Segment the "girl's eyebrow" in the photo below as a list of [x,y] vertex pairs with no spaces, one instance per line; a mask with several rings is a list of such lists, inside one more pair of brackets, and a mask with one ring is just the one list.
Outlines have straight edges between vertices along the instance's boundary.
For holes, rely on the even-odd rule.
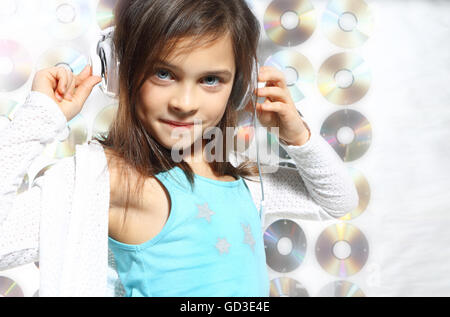
[[[232,73],[229,70],[225,69],[223,70],[216,70],[206,71],[199,74],[199,76],[210,75],[210,74],[217,75],[221,75],[225,77],[226,79],[230,79],[232,77]],[[179,72],[184,73],[183,70],[179,67],[175,65],[173,65],[167,62],[159,60],[155,63],[158,65],[164,66],[170,68]]]

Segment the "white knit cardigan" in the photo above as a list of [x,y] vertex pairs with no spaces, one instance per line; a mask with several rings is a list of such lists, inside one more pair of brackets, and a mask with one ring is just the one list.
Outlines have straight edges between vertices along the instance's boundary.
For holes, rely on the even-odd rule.
[[[123,296],[124,292],[116,270],[113,256],[108,247],[108,218],[110,189],[108,167],[102,146],[95,140],[76,146],[76,155],[59,160],[40,177],[35,180],[29,190],[18,194],[18,189],[30,165],[43,151],[46,145],[55,141],[59,135],[67,131],[67,120],[58,106],[52,99],[42,93],[31,91],[23,104],[15,113],[13,119],[0,133],[0,270],[39,261],[40,281],[39,296]],[[309,141],[302,146],[282,145],[295,162],[298,169],[281,167],[274,173],[262,174],[264,189],[265,213],[293,219],[303,219],[333,220],[353,210],[358,204],[358,197],[355,186],[343,162],[327,142],[319,135],[312,132]],[[261,191],[259,182],[246,181],[257,209],[260,207]]]

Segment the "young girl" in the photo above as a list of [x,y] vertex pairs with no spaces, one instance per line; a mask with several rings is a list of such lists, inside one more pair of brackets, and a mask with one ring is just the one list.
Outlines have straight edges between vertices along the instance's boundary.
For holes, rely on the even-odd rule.
[[[106,138],[97,139],[76,147],[76,155],[59,161],[25,193],[18,195],[17,190],[29,165],[65,129],[67,122],[77,115],[100,77],[91,75],[88,66],[77,76],[61,66],[37,71],[29,96],[0,137],[0,270],[39,260],[41,296],[269,296],[269,283],[259,211],[261,195],[255,163],[246,161],[235,167],[229,161],[225,152],[223,160],[208,162],[204,156],[205,144],[203,134],[209,128],[220,127],[226,144],[226,127],[236,127],[236,107],[243,98],[251,77],[252,64],[255,60],[260,32],[259,23],[243,0],[138,0],[117,2],[115,10],[114,46],[120,65],[120,97],[118,111]],[[260,123],[267,127],[278,126],[280,142],[296,163],[298,170],[280,167],[276,172],[264,174],[265,211],[273,214],[301,218],[316,214],[339,217],[354,209],[358,202],[355,187],[342,162],[334,151],[321,137],[310,130],[295,108],[282,72],[272,67],[260,67],[258,80],[268,84],[254,93],[267,99],[264,103],[255,105]],[[188,153],[177,163],[171,154],[174,149]],[[252,111],[253,100],[245,110]],[[182,130],[182,138],[173,132]],[[193,146],[200,139],[201,147]]]

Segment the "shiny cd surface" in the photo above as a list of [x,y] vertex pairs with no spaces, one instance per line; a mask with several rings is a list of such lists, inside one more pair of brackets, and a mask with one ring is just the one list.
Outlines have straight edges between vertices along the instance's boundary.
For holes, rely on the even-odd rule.
[[98,113],[94,121],[92,134],[93,138],[97,138],[102,140],[106,138],[109,132],[111,123],[112,123],[116,115],[118,108],[118,104],[113,104],[105,107]]
[[89,62],[87,57],[76,50],[70,47],[66,46],[60,46],[58,47],[52,48],[43,53],[40,57],[37,64],[37,70],[57,66],[63,64],[70,67],[70,68],[75,75],[79,74]]
[[306,252],[307,243],[305,234],[300,226],[292,220],[286,219],[281,219],[272,223],[264,232],[264,241],[267,263],[269,267],[278,272],[289,272],[295,270],[303,262]]
[[279,277],[271,280],[270,285],[270,297],[310,297],[308,292],[303,285],[296,280],[292,278],[286,277]]
[[77,144],[81,145],[87,141],[88,132],[85,120],[81,114],[79,114],[68,122],[68,128],[69,132],[67,137],[63,140],[56,140],[52,143],[46,146],[43,152],[46,157],[59,159],[61,158],[73,156],[75,154],[76,146]]
[[312,64],[304,55],[294,50],[282,50],[269,57],[264,64],[264,66],[272,66],[284,73],[287,85],[293,101],[296,103],[305,98],[305,90],[313,86],[316,78]]
[[25,174],[22,180],[22,182],[16,192],[18,194],[20,194],[28,190],[29,188],[29,178],[28,174]]
[[0,276],[0,297],[24,297],[24,293],[23,292],[19,285],[13,280],[5,276]]
[[46,166],[39,171],[34,177],[33,179],[32,186],[34,186],[36,182],[39,178],[40,177],[44,176],[46,171],[50,169],[54,164],[54,163],[52,164],[48,164],[50,165]]
[[248,149],[254,137],[255,131],[253,124],[253,114],[247,111],[237,111],[237,123],[235,131],[235,143],[236,145],[235,150],[239,152],[243,152]]
[[264,24],[264,28],[268,37],[276,44],[289,47],[296,46],[306,41],[314,32],[316,25],[316,13],[312,3],[308,0],[292,0],[288,1],[282,0],[275,0],[270,3],[265,12],[263,20]]
[[28,80],[32,71],[33,62],[30,54],[21,44],[13,40],[5,39],[0,39],[0,92],[11,92],[23,86]]
[[372,137],[372,131],[371,126],[366,117],[359,112],[351,109],[346,109],[344,110],[339,110],[333,113],[326,119],[322,125],[320,132],[322,136],[334,149],[342,159],[345,162],[356,160],[365,154],[370,146]]
[[368,65],[360,56],[355,53],[347,52],[332,55],[319,68],[317,84],[320,92],[329,102],[339,105],[348,105],[359,101],[367,92],[369,88],[371,79],[371,73]]
[[114,8],[118,0],[100,0],[97,7],[96,12],[96,19],[97,23],[102,30],[103,30],[114,25]]
[[363,213],[366,209],[370,200],[370,187],[368,181],[360,171],[352,167],[348,167],[349,172],[352,177],[354,183],[357,190],[358,195],[359,199],[359,203],[357,207],[351,212],[339,218],[341,220],[346,221],[351,220],[357,217]]
[[267,132],[267,142],[268,146],[272,149],[278,150],[278,152],[272,153],[278,155],[279,158],[286,160],[290,160],[291,158],[287,152],[280,143],[279,144],[278,138],[268,131]]
[[42,19],[46,23],[45,27],[48,31],[50,35],[59,40],[73,40],[81,36],[85,32],[86,32],[93,20],[93,15],[90,8],[88,0],[44,0],[43,6]]
[[360,271],[366,262],[369,254],[369,247],[368,242],[364,234],[356,227],[347,223],[339,223],[328,226],[320,235],[317,240],[315,248],[315,252],[317,260],[323,269],[332,275],[340,277],[348,277]]
[[364,292],[355,284],[348,281],[340,280],[329,283],[322,288],[317,296],[320,297],[365,297]]
[[326,37],[333,43],[338,46],[345,48],[354,48],[360,46],[366,42],[373,30],[373,16],[367,3],[361,0],[333,0],[328,3],[326,10],[322,16],[321,24]]

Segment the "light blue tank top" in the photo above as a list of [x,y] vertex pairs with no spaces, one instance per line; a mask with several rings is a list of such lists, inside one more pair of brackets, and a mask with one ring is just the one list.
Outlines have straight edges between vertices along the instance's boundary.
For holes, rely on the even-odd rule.
[[157,236],[141,244],[135,245],[122,243],[109,237],[108,244],[115,257],[119,277],[124,287],[126,296],[157,296],[178,297],[182,296],[203,297],[269,297],[269,283],[261,224],[258,211],[252,199],[247,186],[242,178],[229,182],[215,180],[194,174],[195,185],[192,191],[188,180],[181,168],[176,167],[168,171],[154,175],[166,187],[171,199],[171,208],[168,220]]

